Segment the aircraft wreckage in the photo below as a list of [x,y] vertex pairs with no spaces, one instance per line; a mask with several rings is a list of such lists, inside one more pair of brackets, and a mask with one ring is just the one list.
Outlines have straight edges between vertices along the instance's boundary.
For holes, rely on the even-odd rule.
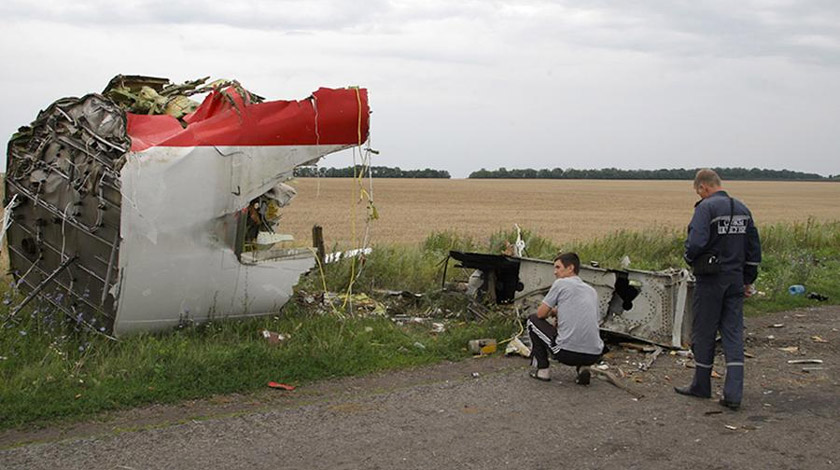
[[[687,270],[648,271],[629,269],[606,269],[596,266],[581,265],[579,276],[585,282],[595,288],[599,301],[599,327],[603,331],[646,341],[668,347],[682,348],[690,344],[692,318],[691,300],[695,281]],[[553,262],[516,256],[451,251],[448,255],[461,263],[455,267],[474,269],[468,284],[468,295],[502,304],[513,303],[524,318],[535,312],[554,281]]]
[[[276,232],[280,209],[296,195],[294,189],[282,183],[291,178],[295,167],[313,163],[325,155],[366,142],[369,128],[369,109],[366,89],[320,89],[301,101],[266,101],[233,82],[217,82],[203,87],[205,79],[174,86],[166,79],[135,76],[116,76],[102,93],[58,100],[39,114],[35,121],[14,135],[8,145],[5,185],[6,229],[11,271],[16,282],[28,295],[11,313],[38,296],[74,319],[115,335],[172,327],[185,320],[199,321],[219,317],[246,317],[275,311],[288,301],[300,275],[315,266],[311,250],[287,247],[289,236]],[[208,93],[200,104],[188,97],[200,93]]]

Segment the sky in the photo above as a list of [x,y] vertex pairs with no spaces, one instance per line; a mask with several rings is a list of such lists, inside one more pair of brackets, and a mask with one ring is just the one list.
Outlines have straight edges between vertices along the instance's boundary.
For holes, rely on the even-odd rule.
[[[3,0],[0,4],[0,134],[6,138],[58,98],[101,91],[114,74],[163,76],[177,83],[201,77],[237,79],[246,88],[269,99],[303,99],[320,87],[363,86],[370,92],[372,147],[381,152],[371,162],[378,166],[443,169],[460,178],[479,168],[604,168],[643,169],[713,167],[788,169],[829,175],[840,173],[840,3],[835,0],[701,1],[441,1],[437,0],[183,1]],[[350,151],[325,157],[320,166],[347,166],[353,162]]]

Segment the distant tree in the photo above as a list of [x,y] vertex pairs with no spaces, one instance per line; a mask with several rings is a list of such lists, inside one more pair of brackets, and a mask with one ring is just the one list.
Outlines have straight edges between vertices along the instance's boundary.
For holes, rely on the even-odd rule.
[[[470,174],[468,178],[477,179],[502,178],[553,179],[631,179],[654,180],[690,180],[694,178],[697,169],[683,169],[627,170],[615,168],[591,169],[579,169],[569,168],[564,170],[559,168],[534,170],[530,168],[526,169],[508,169],[503,166],[496,170],[487,170],[483,168]],[[749,169],[736,167],[737,168],[713,168],[725,180],[811,180],[815,181],[826,180],[840,180],[840,175],[826,177],[813,173],[807,173],[788,170],[773,170],[754,168]]]

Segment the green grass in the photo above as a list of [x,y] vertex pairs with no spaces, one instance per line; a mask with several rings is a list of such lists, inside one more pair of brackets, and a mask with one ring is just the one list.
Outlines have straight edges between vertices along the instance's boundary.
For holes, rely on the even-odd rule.
[[[330,292],[348,292],[350,272],[360,273],[351,290],[366,293],[390,305],[389,312],[451,318],[445,334],[432,334],[428,325],[399,326],[386,317],[347,311],[336,301],[334,310],[293,300],[275,315],[242,321],[217,321],[158,334],[143,334],[115,342],[56,316],[55,312],[33,304],[0,329],[0,429],[78,419],[100,412],[152,403],[168,403],[213,395],[258,390],[271,380],[299,385],[325,378],[353,375],[467,357],[466,341],[479,337],[507,338],[517,330],[513,320],[500,316],[484,322],[466,321],[464,298],[441,291],[444,262],[450,249],[499,253],[516,235],[512,232],[499,232],[484,240],[474,240],[454,232],[433,233],[419,246],[377,246],[364,262],[350,259],[325,267],[323,279],[317,271],[305,276],[297,288],[299,298],[322,292],[324,284]],[[745,306],[748,315],[819,304],[802,296],[788,296],[786,287],[795,283],[830,297],[829,304],[840,301],[840,222],[811,222],[761,227],[764,259],[756,287],[766,295],[750,299]],[[619,231],[601,239],[560,245],[526,230],[522,234],[529,257],[550,259],[559,251],[577,251],[585,262],[598,261],[602,267],[617,267],[626,254],[635,269],[682,267],[682,234],[668,229],[653,229],[643,232]],[[406,290],[425,294],[420,299],[409,301],[377,294],[377,289]],[[264,329],[292,335],[280,345],[269,345],[259,334]],[[20,300],[20,295],[7,292],[0,319]],[[465,278],[469,273],[456,269],[450,259],[446,282]]]

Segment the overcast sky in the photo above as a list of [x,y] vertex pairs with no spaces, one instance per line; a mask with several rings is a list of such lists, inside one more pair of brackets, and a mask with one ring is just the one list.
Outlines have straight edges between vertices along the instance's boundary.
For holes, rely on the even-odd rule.
[[[372,145],[381,151],[374,165],[445,169],[460,178],[479,168],[657,168],[733,166],[799,170],[827,175],[840,173],[840,1],[487,1],[463,2],[428,0],[381,1],[113,1],[3,0],[0,4],[0,133],[4,139],[57,98],[101,90],[117,73],[162,76],[179,82],[204,76],[238,79],[245,87],[270,99],[303,99],[319,87],[365,86],[370,92]],[[321,166],[345,166],[351,162],[348,152],[327,157]]]

